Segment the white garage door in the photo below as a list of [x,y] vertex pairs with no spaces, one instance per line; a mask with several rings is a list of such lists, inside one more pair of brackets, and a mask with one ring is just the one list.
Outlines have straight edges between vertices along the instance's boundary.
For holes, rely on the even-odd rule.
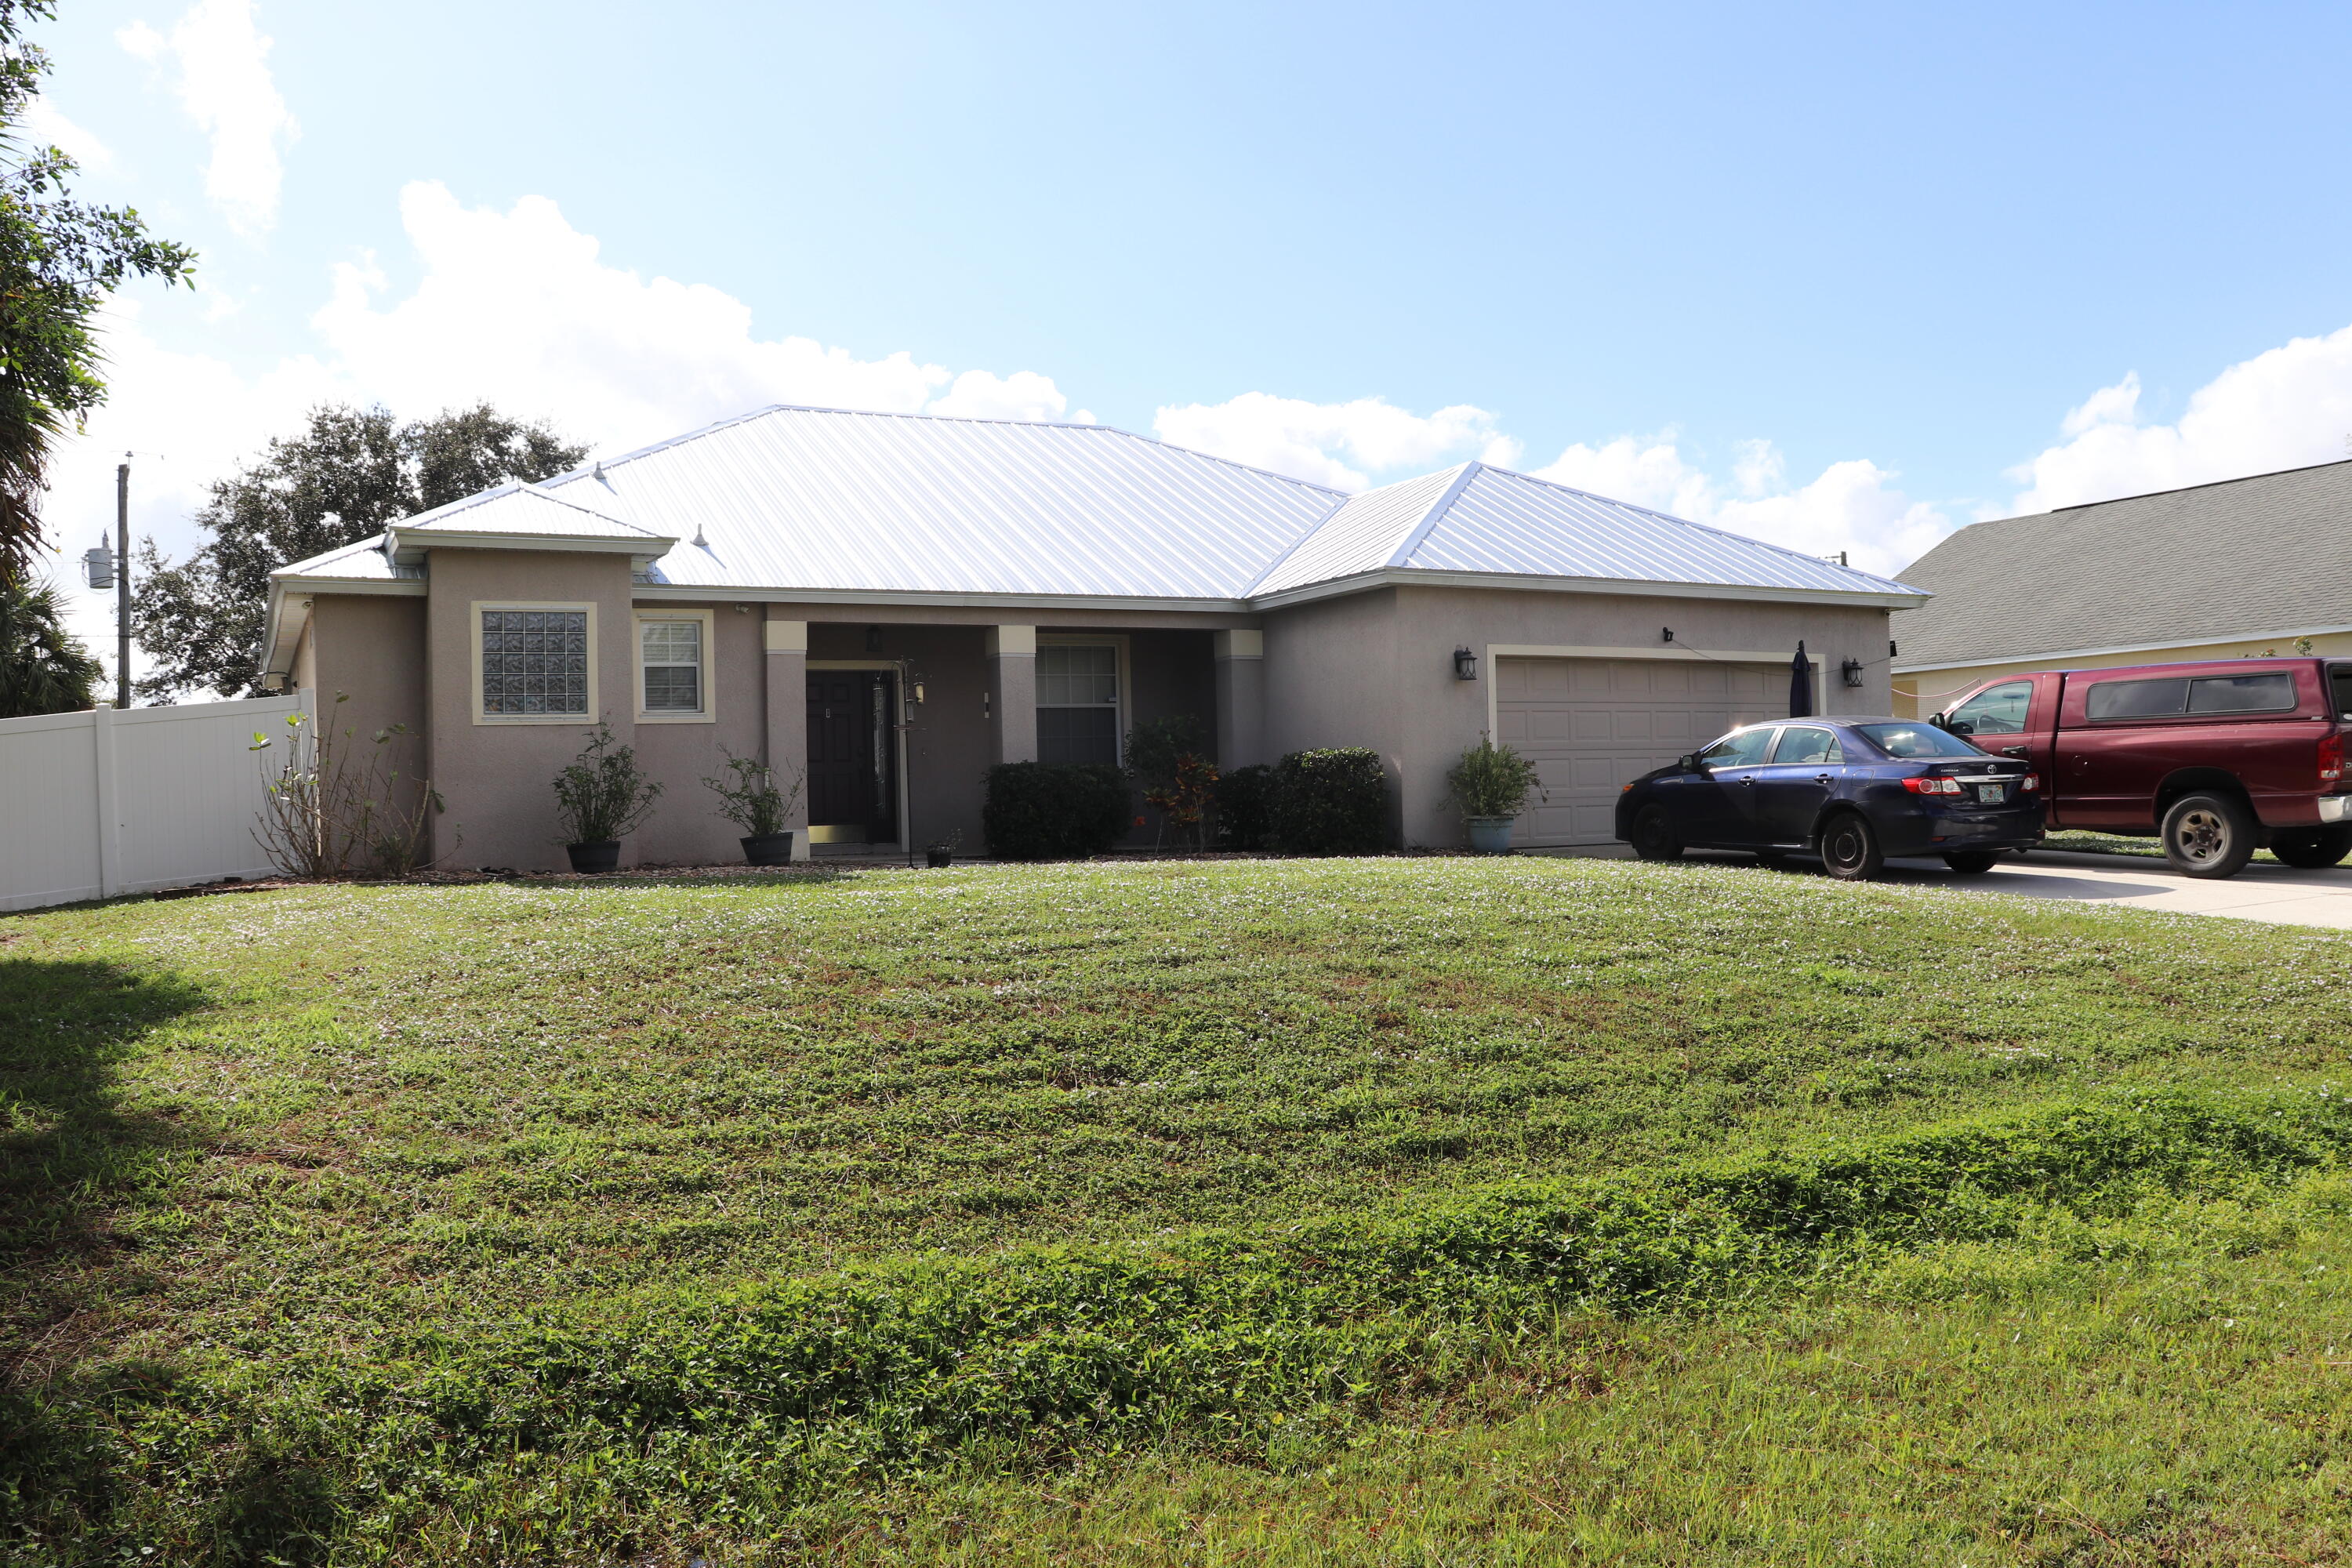
[[1614,804],[1622,784],[1741,724],[1786,715],[1789,679],[1787,667],[1709,662],[1553,658],[1504,658],[1496,660],[1497,738],[1537,763],[1548,799],[1538,800],[1520,819],[1514,842],[1532,847],[1607,843],[1612,838]]

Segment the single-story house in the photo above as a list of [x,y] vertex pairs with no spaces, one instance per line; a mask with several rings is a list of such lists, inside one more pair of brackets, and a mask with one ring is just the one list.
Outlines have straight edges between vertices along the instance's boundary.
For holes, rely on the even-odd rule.
[[1297,748],[1362,745],[1385,759],[1398,844],[1456,846],[1463,828],[1444,801],[1447,766],[1487,731],[1538,761],[1547,796],[1520,819],[1518,843],[1547,847],[1606,841],[1619,784],[1737,723],[1784,713],[1799,641],[1813,661],[1822,711],[1886,711],[1890,615],[1927,597],[1901,583],[1475,461],[1355,496],[1097,425],[992,421],[775,406],[536,484],[508,484],[394,525],[376,538],[287,566],[273,575],[267,668],[277,681],[349,698],[334,722],[362,736],[397,722],[419,736],[457,864],[561,865],[551,783],[601,716],[667,791],[623,863],[708,863],[740,856],[701,783],[730,751],[805,781],[797,816],[816,843],[981,843],[985,769],[1006,761],[1118,763],[1128,728],[1163,716],[1194,716],[1222,768],[1271,762]]
[[1914,718],[1942,710],[1984,681],[2003,675],[2052,668],[2090,668],[2293,653],[2301,638],[2320,654],[2352,650],[2352,463],[2336,462],[1979,523],[1959,530],[1903,572],[1902,579],[1937,596],[1902,622],[1894,685],[1897,714]]

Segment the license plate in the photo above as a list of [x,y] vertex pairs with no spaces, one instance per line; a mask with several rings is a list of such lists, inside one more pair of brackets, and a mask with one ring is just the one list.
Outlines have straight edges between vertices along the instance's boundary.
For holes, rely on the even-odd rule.
[[1991,784],[1979,786],[1979,795],[1981,802],[1988,804],[2000,804],[2007,798],[2007,785],[2000,784]]

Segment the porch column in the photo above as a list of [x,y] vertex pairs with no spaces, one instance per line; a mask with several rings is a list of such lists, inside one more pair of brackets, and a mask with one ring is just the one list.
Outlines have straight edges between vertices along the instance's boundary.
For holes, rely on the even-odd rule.
[[997,626],[988,629],[987,643],[992,761],[997,763],[1034,762],[1038,759],[1036,716],[1036,629],[1034,626]]
[[1220,769],[1227,770],[1265,763],[1263,633],[1253,628],[1213,632],[1217,760]]
[[[772,606],[763,625],[765,689],[765,754],[767,764],[778,788],[789,792],[796,780],[802,786],[787,815],[787,827],[804,830],[808,826],[806,702],[806,658],[809,625],[803,620],[777,618]],[[794,844],[795,858],[808,858],[808,842],[803,830]]]

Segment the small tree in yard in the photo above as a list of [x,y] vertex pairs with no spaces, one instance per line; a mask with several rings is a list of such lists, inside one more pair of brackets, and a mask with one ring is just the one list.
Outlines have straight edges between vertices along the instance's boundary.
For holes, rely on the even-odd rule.
[[633,747],[616,744],[608,721],[599,721],[585,749],[554,780],[559,818],[572,844],[604,843],[624,838],[650,815],[663,786],[645,777],[635,763]]
[[[397,763],[398,750],[413,737],[404,725],[376,732],[371,750],[353,752],[352,731],[311,725],[306,713],[287,714],[287,733],[279,740],[256,731],[251,751],[276,752],[276,766],[269,770],[268,796],[253,837],[281,875],[306,878],[406,876],[432,863],[425,853],[429,823],[445,806],[429,781],[403,773]],[[349,700],[338,692],[337,705]]]

